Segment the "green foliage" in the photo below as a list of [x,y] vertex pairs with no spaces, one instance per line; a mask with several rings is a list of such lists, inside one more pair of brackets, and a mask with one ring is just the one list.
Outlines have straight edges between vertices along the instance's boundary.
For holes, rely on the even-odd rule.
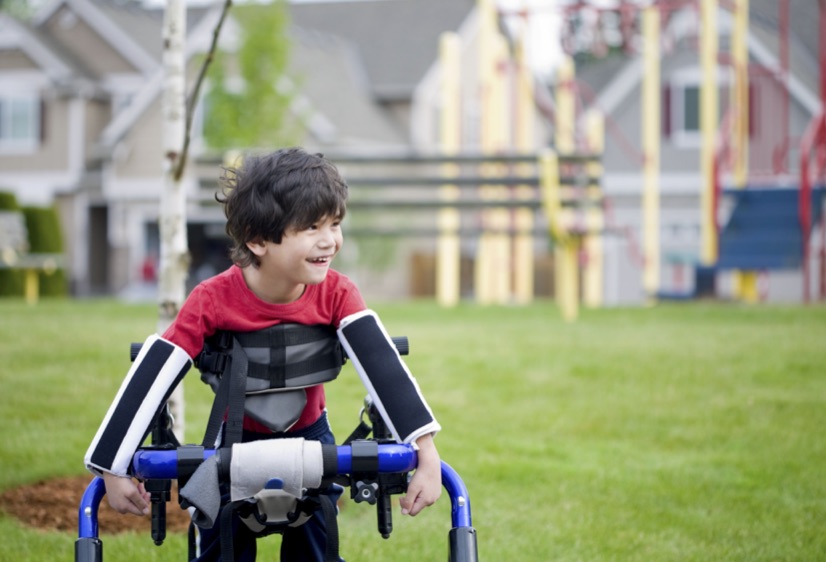
[[[417,304],[373,304],[391,334],[410,337],[411,354],[406,360],[443,427],[437,439],[441,457],[461,474],[470,492],[481,560],[624,562],[757,562],[821,560],[826,549],[826,481],[823,477],[826,439],[825,307],[747,307],[713,304],[630,309],[584,310],[578,323],[565,324],[552,304],[540,302],[528,307],[484,307],[464,305],[448,310],[425,301]],[[9,299],[0,303],[0,386],[0,490],[48,477],[83,473],[82,456],[128,369],[128,342],[143,340],[154,328],[158,316],[153,305],[135,306],[106,301],[45,301],[36,308]],[[375,530],[375,510],[366,504],[342,503],[341,526],[342,556],[348,560],[378,562],[427,562],[445,559],[451,507],[446,497],[415,518],[402,517],[394,504],[394,533],[384,542]],[[71,533],[35,532],[0,514],[0,560],[70,560],[75,537]],[[172,534],[163,547],[155,548],[148,534],[110,535],[101,528],[106,558],[120,562],[180,561],[186,552],[184,535]],[[331,423],[340,440],[356,425],[364,389],[349,364],[327,391]],[[209,408],[209,391],[192,371],[186,378],[188,441],[197,441]],[[259,560],[277,559],[277,535],[259,541]]]
[[[25,219],[28,242],[28,253],[33,254],[59,254],[63,252],[63,243],[57,210],[52,207],[45,207],[19,206],[14,195],[9,193],[0,192],[0,209],[11,210],[20,210],[23,214]],[[38,272],[39,296],[65,296],[68,292],[68,285],[64,269],[55,268]],[[18,297],[23,295],[25,290],[25,271],[16,269],[0,269],[0,296],[7,296]]]
[[277,0],[271,3],[236,6],[233,15],[243,28],[241,46],[236,54],[217,52],[209,71],[210,84],[205,103],[204,137],[211,148],[218,149],[243,148],[291,144],[296,132],[289,130],[287,118],[291,95],[279,89],[279,83],[285,74],[289,51],[289,42],[286,36],[288,16],[284,0]]
[[25,280],[24,271],[13,269],[0,269],[0,297],[19,297],[24,294]]
[[32,2],[28,0],[0,0],[0,13],[6,13],[19,20],[24,21],[30,20],[34,15],[37,9],[41,4],[37,2]]
[[[5,296],[19,296],[23,294],[24,288],[24,275],[22,271],[10,269],[0,269],[0,297]],[[14,192],[0,191],[0,210],[9,211],[19,211],[20,207]]]
[[49,207],[25,207],[22,209],[25,216],[29,241],[30,251],[33,253],[60,253],[63,249],[62,237],[57,213],[56,209]]
[[[23,211],[25,216],[31,253],[59,254],[63,252],[63,242],[57,210],[53,207],[23,207]],[[65,296],[68,292],[68,285],[64,269],[39,272],[39,286],[40,296]]]
[[0,210],[4,210],[15,211],[20,209],[19,205],[16,198],[15,194],[11,192],[0,191]]

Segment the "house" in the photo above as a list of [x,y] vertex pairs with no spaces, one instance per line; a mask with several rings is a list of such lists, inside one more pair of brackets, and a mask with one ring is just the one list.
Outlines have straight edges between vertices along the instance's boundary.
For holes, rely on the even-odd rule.
[[[822,110],[818,86],[820,72],[818,52],[818,7],[816,2],[779,3],[766,0],[751,0],[749,18],[749,185],[790,187],[798,185],[799,140],[807,124]],[[699,90],[701,75],[698,36],[701,25],[697,8],[690,6],[663,18],[663,50],[661,59],[662,117],[660,196],[661,285],[664,289],[681,290],[690,289],[692,264],[699,261],[701,221],[700,192],[703,181],[700,173]],[[587,103],[602,110],[609,122],[603,163],[605,167],[604,190],[611,203],[611,225],[621,233],[606,237],[606,301],[617,303],[639,302],[643,297],[640,256],[641,230],[641,130],[642,116],[641,97],[642,67],[639,55],[616,55],[579,64],[578,77],[594,95]],[[800,302],[801,298],[801,270],[765,270],[759,281],[762,297],[770,301]],[[728,94],[732,78],[729,53],[732,22],[728,11],[719,10],[719,81],[721,121],[729,108]],[[732,296],[731,271],[717,274],[718,295]],[[783,35],[784,5],[788,6],[789,30]],[[725,224],[730,207],[721,209],[720,224]],[[789,62],[784,66],[782,56],[784,44],[788,46]],[[723,174],[724,186],[732,186],[731,174]],[[721,125],[718,142],[725,142],[725,131]]]

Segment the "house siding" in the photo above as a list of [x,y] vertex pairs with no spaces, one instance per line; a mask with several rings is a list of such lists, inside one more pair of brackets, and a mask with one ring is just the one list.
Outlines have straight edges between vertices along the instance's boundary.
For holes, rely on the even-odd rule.
[[136,72],[135,67],[119,54],[108,44],[89,26],[64,5],[56,11],[43,26],[44,31],[50,36],[78,61],[82,61],[84,68],[95,78],[103,78],[106,74]]
[[10,49],[8,50],[0,50],[0,72],[12,70],[36,70],[39,68],[34,61],[22,51]]
[[64,98],[50,98],[45,101],[44,123],[45,137],[35,151],[26,153],[0,154],[0,169],[5,173],[26,172],[32,175],[40,175],[50,172],[67,170],[69,163],[68,149],[69,145],[68,124],[69,100]]

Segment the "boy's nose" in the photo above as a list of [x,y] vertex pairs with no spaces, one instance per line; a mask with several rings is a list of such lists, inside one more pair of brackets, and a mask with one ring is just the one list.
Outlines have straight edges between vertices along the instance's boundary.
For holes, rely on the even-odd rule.
[[336,242],[336,236],[334,232],[330,229],[324,229],[323,234],[320,238],[320,245],[324,247],[331,247],[335,246]]

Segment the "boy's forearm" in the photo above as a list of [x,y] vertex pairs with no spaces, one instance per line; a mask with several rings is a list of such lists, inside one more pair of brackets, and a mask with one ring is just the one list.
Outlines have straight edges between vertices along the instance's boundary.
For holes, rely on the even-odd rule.
[[418,466],[437,464],[436,465],[440,464],[440,457],[433,438],[433,435],[429,433],[420,437],[416,441],[416,445],[418,449]]

